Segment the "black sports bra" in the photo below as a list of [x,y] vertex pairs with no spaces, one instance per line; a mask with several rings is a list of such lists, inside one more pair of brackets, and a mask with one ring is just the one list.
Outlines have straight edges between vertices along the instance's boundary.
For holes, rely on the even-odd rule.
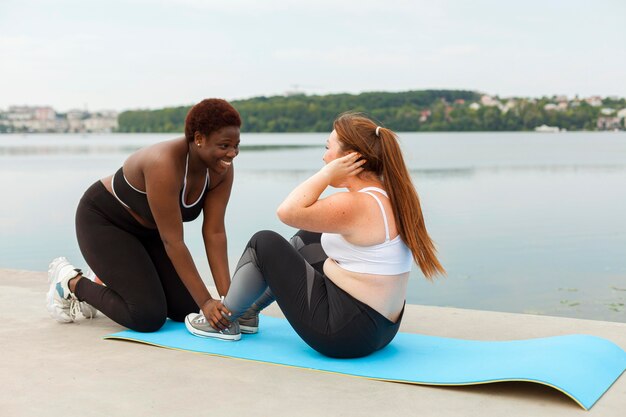
[[[131,185],[123,174],[123,166],[115,174],[112,180],[112,186],[113,194],[121,204],[137,213],[141,217],[154,223],[154,218],[148,203],[146,192],[138,189]],[[189,156],[187,153],[185,172],[183,180],[183,185],[180,194],[179,203],[183,222],[188,222],[196,219],[202,211],[204,201],[209,185],[209,175],[207,170],[205,181],[205,185],[201,194],[197,200],[190,205],[187,205],[184,200],[187,182],[188,160]]]

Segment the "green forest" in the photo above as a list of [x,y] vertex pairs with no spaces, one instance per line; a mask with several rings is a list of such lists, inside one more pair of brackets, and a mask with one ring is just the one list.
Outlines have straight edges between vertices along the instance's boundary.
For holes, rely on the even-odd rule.
[[[580,130],[596,130],[602,109],[612,108],[616,111],[626,107],[626,99],[602,99],[601,104],[575,99],[566,100],[558,97],[544,97],[536,99],[522,98],[503,98],[494,97],[481,101],[482,94],[474,91],[456,90],[423,90],[403,92],[372,92],[357,94],[301,95],[262,97],[231,101],[232,105],[240,112],[243,120],[242,132],[326,132],[332,130],[332,122],[341,112],[356,111],[365,113],[381,124],[396,131],[530,131],[543,124],[573,131]],[[153,110],[133,110],[120,113],[119,120],[119,132],[183,132],[185,118],[190,106],[182,106]]]

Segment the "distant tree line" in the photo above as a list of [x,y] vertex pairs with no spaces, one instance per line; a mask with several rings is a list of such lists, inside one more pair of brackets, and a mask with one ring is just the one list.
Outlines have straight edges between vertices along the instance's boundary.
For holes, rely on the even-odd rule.
[[[594,130],[601,108],[581,101],[560,110],[545,110],[544,105],[554,102],[554,98],[528,99],[513,99],[515,103],[507,108],[501,106],[469,106],[480,101],[481,93],[461,90],[423,90],[396,93],[384,92],[371,92],[359,94],[303,95],[260,97],[230,102],[240,113],[243,120],[242,132],[324,132],[332,129],[332,121],[341,113],[347,111],[358,111],[366,113],[382,124],[396,131],[520,131],[531,130],[542,124],[573,130]],[[134,110],[121,113],[118,120],[120,132],[183,132],[184,120],[190,106],[182,106],[155,110]],[[626,99],[605,99],[602,104],[618,109],[626,107]]]

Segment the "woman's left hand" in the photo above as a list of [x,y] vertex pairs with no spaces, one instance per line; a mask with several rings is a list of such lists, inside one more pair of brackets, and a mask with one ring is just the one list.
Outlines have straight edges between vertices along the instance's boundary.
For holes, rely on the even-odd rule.
[[227,318],[231,313],[224,305],[220,300],[209,298],[201,307],[202,312],[209,323],[214,329],[219,330],[224,330],[229,327],[231,323]]
[[330,184],[337,187],[341,187],[342,185],[348,177],[356,175],[363,171],[362,165],[367,161],[364,159],[359,159],[362,156],[356,152],[352,152],[352,153],[336,159],[325,165],[325,166],[319,171],[327,176]]

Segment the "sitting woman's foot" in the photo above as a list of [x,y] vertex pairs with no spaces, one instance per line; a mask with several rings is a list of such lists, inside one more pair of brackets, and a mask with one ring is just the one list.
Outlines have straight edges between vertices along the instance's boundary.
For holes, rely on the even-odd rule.
[[69,287],[70,280],[81,276],[81,270],[75,267],[64,257],[60,257],[55,259],[50,263],[48,271],[48,279],[50,286],[47,296],[47,308],[52,318],[59,322],[66,323],[70,323],[75,321],[79,312],[82,312],[83,316],[87,318],[91,318],[95,317],[97,310],[86,302],[79,301]]
[[256,310],[249,309],[241,316],[236,320],[239,325],[242,334],[254,334],[258,332],[259,324],[259,314]]
[[239,325],[235,320],[227,329],[221,330],[217,330],[213,328],[202,313],[191,313],[186,316],[185,321],[185,326],[190,333],[196,336],[210,338],[215,338],[223,340],[229,340],[233,341],[240,340],[241,336],[241,331]]

